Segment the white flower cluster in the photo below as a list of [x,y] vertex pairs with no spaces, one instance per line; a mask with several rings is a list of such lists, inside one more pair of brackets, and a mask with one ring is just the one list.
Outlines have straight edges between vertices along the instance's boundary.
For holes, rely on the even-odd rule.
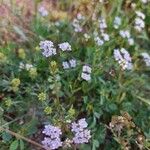
[[40,45],[40,49],[43,50],[42,54],[46,57],[53,56],[51,55],[56,55],[57,53],[56,52],[56,48],[55,50],[54,45],[52,41],[44,40],[46,41],[41,41],[39,45]]
[[20,62],[19,67],[21,69],[26,69],[28,72],[32,67],[33,69],[33,65],[31,64],[25,64],[22,62]]
[[118,60],[118,62],[123,70],[127,70],[125,69],[130,70],[134,67],[133,66],[131,60],[130,54],[128,52],[125,48],[121,48],[120,50],[118,49],[114,49],[114,57],[117,62]]
[[117,16],[116,16],[114,20],[114,25],[112,26],[116,29],[118,29],[121,24],[121,18]]
[[94,39],[98,46],[102,46],[104,43],[105,42],[110,40],[110,38],[108,34],[104,33],[102,33],[101,36],[103,38],[101,38],[97,36],[96,35]]
[[48,16],[48,11],[44,8],[46,7],[40,6],[42,7],[39,7],[38,12],[42,15],[40,16],[46,17],[44,16]]
[[102,17],[100,17],[99,22],[99,27],[102,34],[107,27],[106,20]]
[[135,19],[135,29],[139,32],[140,32],[144,29],[145,25],[144,18],[145,20],[145,14],[141,13],[143,12],[137,11],[136,12],[137,17]]
[[76,60],[74,59],[72,59],[68,61],[64,61],[62,64],[63,68],[66,69],[75,68],[77,64]]
[[84,19],[85,21],[85,17],[83,16],[79,13],[77,14],[77,18],[74,19],[72,23],[72,24],[74,28],[75,32],[82,32],[82,28],[81,23]]
[[141,0],[142,3],[145,4],[149,2],[150,2],[149,0]]
[[90,35],[86,33],[84,33],[85,42],[86,40],[87,42],[90,38]]
[[134,40],[135,39],[131,38],[130,32],[127,30],[120,30],[120,32],[119,33],[122,38],[127,38],[129,45],[134,45]]
[[64,51],[71,51],[71,45],[67,42],[63,42],[65,43],[62,43],[58,45],[61,50]]
[[89,65],[84,65],[82,69],[82,74],[81,75],[82,79],[83,79],[87,81],[91,80],[91,71],[92,71],[91,67],[87,66]]
[[146,66],[148,66],[149,68],[150,64],[150,55],[147,53],[145,52],[141,54],[146,64]]

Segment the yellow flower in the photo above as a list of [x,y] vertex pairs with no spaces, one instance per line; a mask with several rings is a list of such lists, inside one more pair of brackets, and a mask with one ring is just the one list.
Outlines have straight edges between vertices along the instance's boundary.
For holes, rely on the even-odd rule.
[[7,99],[5,99],[5,104],[8,108],[11,107],[12,103],[13,104],[11,99],[9,98]]
[[35,68],[30,68],[29,72],[29,76],[32,78],[35,78],[37,75],[37,69]]
[[74,109],[71,107],[68,112],[68,114],[71,118],[72,117],[75,115],[75,109]]
[[52,113],[52,108],[48,106],[44,109],[44,112],[48,115]]
[[36,51],[40,51],[40,47],[38,46],[36,46],[35,49]]
[[46,93],[42,92],[40,94],[39,92],[38,99],[38,100],[42,101],[46,100]]
[[6,62],[6,58],[7,59],[5,55],[4,54],[0,52],[0,63],[2,63]]
[[58,69],[56,61],[51,61],[50,63],[49,70],[50,68],[50,73],[53,74],[54,74],[59,71],[58,70]]
[[11,82],[12,87],[18,87],[20,84],[20,79],[16,78],[14,78]]
[[25,50],[23,49],[19,49],[18,52],[18,54],[21,59],[25,59],[26,55]]

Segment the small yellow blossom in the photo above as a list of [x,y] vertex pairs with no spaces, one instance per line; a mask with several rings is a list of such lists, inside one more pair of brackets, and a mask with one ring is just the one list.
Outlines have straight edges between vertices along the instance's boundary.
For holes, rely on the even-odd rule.
[[52,108],[48,106],[44,109],[44,112],[48,115],[52,113]]
[[25,50],[23,49],[19,49],[18,51],[18,55],[21,59],[25,59],[26,55]]
[[13,104],[11,99],[10,98],[6,98],[8,99],[5,99],[5,104],[7,108],[8,106],[8,108],[12,106],[12,104]]
[[31,67],[29,71],[29,75],[31,78],[35,78],[37,75],[37,70],[34,66],[32,69]]
[[5,55],[4,54],[0,52],[0,63],[2,63],[6,62],[6,58],[7,59]]
[[42,92],[38,94],[38,100],[42,101],[46,100],[46,93]]
[[12,87],[18,87],[20,84],[20,79],[16,78],[14,78],[11,82]]

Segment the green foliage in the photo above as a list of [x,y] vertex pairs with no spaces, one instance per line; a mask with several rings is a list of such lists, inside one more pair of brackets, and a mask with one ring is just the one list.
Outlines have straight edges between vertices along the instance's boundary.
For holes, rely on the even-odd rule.
[[[38,12],[35,13],[37,17],[33,17],[31,22],[26,30],[18,25],[13,25],[13,30],[15,34],[20,41],[11,40],[0,46],[0,126],[11,130],[25,137],[33,139],[39,143],[43,140],[43,136],[41,132],[45,124],[51,124],[61,127],[62,131],[65,136],[61,139],[65,141],[66,137],[74,137],[70,131],[70,123],[81,118],[86,118],[89,124],[89,128],[92,136],[89,143],[78,145],[72,145],[81,150],[95,150],[102,149],[107,150],[136,149],[150,149],[150,80],[150,67],[146,65],[141,55],[142,51],[149,53],[150,39],[149,35],[150,23],[150,9],[149,5],[145,5],[140,1],[135,2],[136,6],[134,10],[131,2],[122,0],[109,1],[105,3],[95,2],[83,0],[75,2],[71,1],[62,1],[57,3],[57,7],[59,6],[61,11],[58,15],[58,19],[51,18],[50,15],[46,17],[42,17]],[[0,149],[5,150],[25,150],[27,148],[31,149],[30,145],[19,138],[15,138],[5,131],[0,131],[1,140],[0,143]],[[132,58],[133,70],[123,70],[120,64],[115,60],[113,55],[114,49],[123,47],[127,49]],[[110,36],[110,40],[106,42],[102,45],[98,46],[95,40],[95,34],[101,37],[98,20],[100,16],[106,17],[107,26],[106,33]],[[52,56],[47,58],[43,56],[39,47],[39,42],[43,40],[48,40],[53,41],[58,55]],[[134,30],[134,20],[136,16],[135,10],[142,11],[145,15],[145,29],[140,33]],[[85,17],[85,21],[81,21],[82,32],[74,32],[73,20],[76,16],[78,11]],[[86,81],[81,77],[82,71],[82,66],[88,64],[92,69],[90,81]],[[129,30],[134,40],[134,44],[130,45],[127,39],[123,38],[119,35],[120,30]],[[67,61],[74,58],[78,61],[76,68],[64,69],[61,62]],[[62,52],[57,44],[68,42],[71,46],[73,51],[67,52]],[[116,16],[122,17],[122,23],[118,29],[114,29],[113,24]],[[64,11],[68,14],[68,17],[61,16]],[[35,4],[40,4],[41,0],[37,0]],[[31,35],[27,33],[28,29]],[[127,112],[128,116],[124,116]],[[87,34],[89,38],[84,35]]]

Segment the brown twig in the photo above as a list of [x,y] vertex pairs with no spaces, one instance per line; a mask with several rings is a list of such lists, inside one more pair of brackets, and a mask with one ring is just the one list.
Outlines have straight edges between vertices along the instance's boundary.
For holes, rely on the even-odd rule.
[[[1,130],[6,132],[12,135],[13,136],[15,136],[17,138],[23,139],[23,140],[36,146],[42,148],[40,149],[44,149],[46,148],[42,145],[34,141],[23,136],[8,129],[1,127],[0,128],[0,132]],[[50,150],[49,148],[48,150]]]

